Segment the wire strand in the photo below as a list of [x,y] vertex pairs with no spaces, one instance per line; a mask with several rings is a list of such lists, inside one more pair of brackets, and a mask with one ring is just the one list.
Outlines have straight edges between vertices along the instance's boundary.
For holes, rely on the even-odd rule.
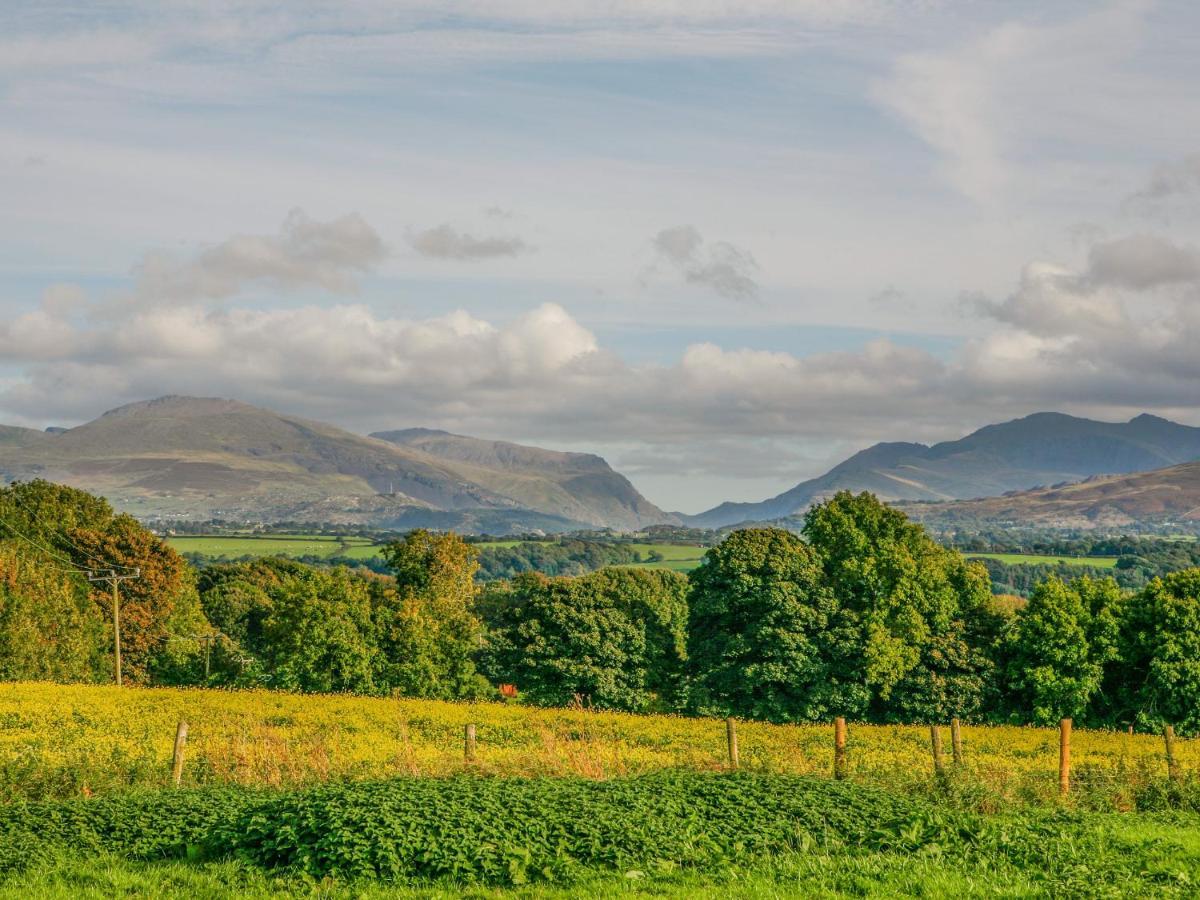
[[37,511],[21,501],[16,492],[9,491],[9,496],[15,504],[31,516],[36,523],[46,530],[55,533],[69,546],[93,562],[100,564],[101,568],[133,570],[135,567],[107,562],[79,546],[69,539],[65,531],[59,528],[52,528],[38,515]]

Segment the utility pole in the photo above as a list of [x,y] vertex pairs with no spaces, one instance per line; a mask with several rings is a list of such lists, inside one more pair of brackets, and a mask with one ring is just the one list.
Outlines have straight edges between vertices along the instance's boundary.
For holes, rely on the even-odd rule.
[[118,574],[116,570],[100,571],[92,571],[88,573],[88,580],[93,583],[110,582],[112,590],[112,613],[114,633],[114,666],[115,682],[117,686],[122,686],[122,671],[120,625],[120,611],[119,585],[121,581],[140,578],[140,568],[135,568],[125,573]]

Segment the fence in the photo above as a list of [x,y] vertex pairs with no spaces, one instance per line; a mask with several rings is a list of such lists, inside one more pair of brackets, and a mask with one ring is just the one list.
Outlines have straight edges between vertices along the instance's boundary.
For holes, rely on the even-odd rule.
[[[1058,730],[1058,793],[1065,798],[1071,793],[1071,749],[1073,722],[1071,718],[1062,718]],[[831,775],[841,781],[849,776],[850,758],[848,747],[848,728],[845,718],[839,717],[834,720],[832,732]],[[944,760],[941,725],[932,723],[929,727],[932,776],[940,781],[950,776]],[[185,720],[177,723],[171,769],[173,785],[181,785],[184,766],[184,756],[189,726]],[[726,768],[732,772],[740,770],[740,756],[737,719],[729,716],[725,721],[726,753]],[[1164,729],[1164,758],[1168,779],[1172,782],[1180,782],[1182,774],[1175,752],[1174,726],[1167,724]],[[468,723],[463,726],[463,763],[468,768],[474,767],[479,761],[476,723]],[[950,721],[953,769],[958,770],[965,765],[961,721],[953,717]],[[401,741],[411,753],[410,725],[406,720],[400,730]]]

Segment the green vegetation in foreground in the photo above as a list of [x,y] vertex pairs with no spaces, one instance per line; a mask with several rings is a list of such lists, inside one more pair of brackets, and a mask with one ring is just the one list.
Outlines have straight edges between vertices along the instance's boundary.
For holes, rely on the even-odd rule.
[[569,779],[409,778],[281,792],[229,788],[138,793],[99,799],[13,805],[0,810],[0,896],[264,896],[283,893],[331,896],[503,896],[515,888],[524,896],[593,896],[610,893],[697,896],[921,895],[926,896],[1192,896],[1200,879],[1200,816],[1178,812],[1167,816],[1053,811],[988,817],[953,809],[953,801],[901,797],[848,782],[779,775],[674,773],[604,781]]
[[969,559],[994,559],[1009,565],[1053,565],[1057,564],[1072,565],[1100,568],[1112,568],[1116,565],[1118,557],[1112,556],[1056,556],[1032,554],[1011,553],[967,552],[963,554]]

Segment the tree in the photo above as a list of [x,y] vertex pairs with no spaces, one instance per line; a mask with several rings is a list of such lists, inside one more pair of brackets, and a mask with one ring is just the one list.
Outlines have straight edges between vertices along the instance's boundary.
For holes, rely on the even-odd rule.
[[841,685],[840,713],[884,720],[929,721],[976,714],[981,709],[991,664],[986,653],[970,640],[972,633],[984,627],[991,611],[989,581],[984,569],[934,542],[923,529],[869,493],[840,492],[807,512],[803,532],[819,561],[824,581],[838,604],[829,649],[829,681]]
[[1120,682],[1125,686],[1125,706],[1131,710],[1139,725],[1156,730],[1168,722],[1185,734],[1200,734],[1200,568],[1191,568],[1152,581],[1128,602],[1123,622],[1121,643],[1123,660]]
[[105,655],[105,631],[102,618],[79,580],[32,557],[22,545],[0,541],[0,680],[92,681],[100,677]]
[[796,536],[778,528],[738,530],[706,553],[704,562],[691,576],[688,655],[693,680],[691,706],[707,714],[733,714],[782,722],[814,720],[863,705],[857,688],[831,679],[831,647],[846,636],[836,599],[826,586],[817,555]]
[[455,534],[436,534],[419,528],[383,549],[383,556],[394,575],[394,584],[374,582],[371,593],[375,634],[381,652],[379,680],[406,695],[445,699],[479,697],[491,690],[475,671],[474,657],[482,645],[482,626],[473,609],[478,589],[474,579],[478,566],[475,549]]
[[[199,645],[192,637],[207,630],[195,587],[193,571],[178,553],[128,515],[116,515],[107,501],[80,490],[40,480],[14,484],[0,490],[0,516],[13,532],[22,535],[33,557],[48,568],[70,567],[81,571],[114,569],[124,572],[140,569],[140,577],[120,583],[123,674],[132,682],[173,681],[189,677],[186,672],[199,657]],[[79,574],[76,582],[88,589],[106,627],[106,654],[113,648],[111,587],[105,582],[90,584]]]
[[229,683],[260,683],[291,690],[370,693],[381,689],[375,678],[378,653],[374,640],[369,581],[342,568],[319,568],[286,559],[262,558],[251,562],[210,567],[200,575],[201,601],[209,620],[228,640],[217,644],[215,679]]
[[369,693],[373,691],[376,649],[371,639],[372,628],[370,595],[366,583],[341,567],[331,570],[302,567],[291,573],[272,591],[270,610],[262,621],[260,656],[275,688],[313,692],[346,692]]
[[[208,631],[196,588],[194,571],[176,551],[128,515],[113,517],[103,528],[76,528],[71,531],[70,538],[80,560],[91,560],[90,568],[99,568],[98,561],[123,573],[137,568],[139,577],[121,582],[119,587],[122,659],[125,678],[134,683],[180,679],[199,656],[200,649],[195,637]],[[92,599],[105,614],[111,639],[111,586],[104,581],[92,585]]]
[[[1088,637],[1093,628],[1091,612],[1076,584],[1068,585],[1055,577],[1039,584],[1016,619],[1011,633],[1007,673],[1011,707],[1018,718],[1040,725],[1050,725],[1065,717],[1079,717],[1087,710],[1089,703],[1101,686],[1106,650],[1098,646],[1094,652]],[[1083,585],[1084,592],[1092,593],[1091,585]]]
[[673,572],[611,568],[572,578],[549,578],[539,573],[525,573],[508,582],[491,583],[480,600],[479,608],[488,627],[488,640],[481,658],[486,673],[496,681],[515,683],[525,697],[544,705],[566,705],[579,695],[600,708],[631,710],[674,708],[685,650],[687,579]]

